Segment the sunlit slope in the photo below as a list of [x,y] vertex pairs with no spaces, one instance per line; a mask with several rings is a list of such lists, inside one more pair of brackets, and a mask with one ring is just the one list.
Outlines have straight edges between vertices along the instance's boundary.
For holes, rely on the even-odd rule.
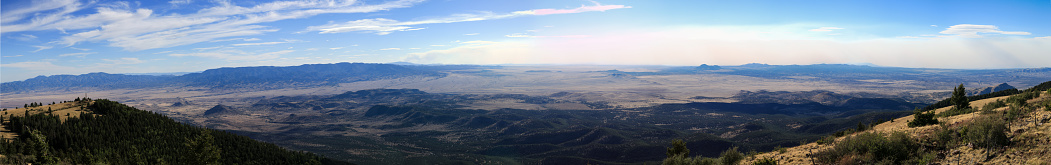
[[[917,159],[943,164],[1046,164],[1051,162],[1051,122],[1051,93],[1044,91],[1037,91],[1030,95],[1040,95],[1034,98],[1024,99],[1024,104],[1012,103],[1011,99],[1025,98],[1026,93],[971,101],[970,105],[976,111],[953,116],[940,116],[936,117],[940,124],[915,127],[909,127],[908,122],[914,120],[914,115],[906,116],[876,125],[866,130],[835,138],[834,142],[814,142],[803,145],[785,149],[784,152],[774,151],[759,154],[744,161],[743,164],[751,164],[759,159],[770,158],[781,164],[825,164],[830,162],[819,160],[821,154],[828,154],[822,152],[832,150],[849,138],[868,133],[883,133],[879,135],[889,135],[896,132],[902,132],[907,134],[915,144],[919,145],[919,150],[901,152],[924,152],[928,158]],[[937,139],[948,137],[944,134],[966,134],[967,129],[974,129],[976,125],[987,124],[983,122],[992,117],[1004,119],[1006,128],[1005,134],[1009,142],[1003,146],[985,147],[975,143],[968,142],[964,139]],[[831,163],[858,163],[860,158],[873,155],[861,153],[849,158],[842,158]],[[952,107],[936,108],[935,113],[942,113],[952,110]],[[998,103],[996,101],[1007,101],[1006,105],[999,107],[986,105]],[[944,143],[948,141],[966,141],[961,143]]]

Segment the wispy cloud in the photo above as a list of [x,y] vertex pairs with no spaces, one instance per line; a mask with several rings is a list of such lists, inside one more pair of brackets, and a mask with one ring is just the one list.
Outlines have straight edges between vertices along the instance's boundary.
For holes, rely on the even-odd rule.
[[11,56],[1,56],[4,57],[20,57],[25,55],[13,55]]
[[630,6],[618,5],[602,5],[596,2],[592,1],[594,4],[593,6],[589,6],[583,5],[581,7],[570,9],[539,9],[528,11],[535,15],[542,15],[559,14],[580,13],[584,12],[601,11],[611,10],[614,9],[631,8]]
[[48,61],[27,61],[23,62],[11,63],[0,65],[0,67],[18,68],[33,71],[67,71],[75,69],[77,68],[66,66],[56,65]]
[[[110,46],[119,47],[133,51],[177,46],[210,41],[224,38],[259,34],[277,31],[277,29],[257,24],[282,20],[302,18],[328,13],[366,13],[408,7],[423,0],[399,0],[375,4],[365,4],[357,1],[313,0],[278,1],[265,3],[247,7],[235,5],[227,1],[217,1],[217,6],[200,9],[196,13],[182,15],[178,14],[160,15],[149,9],[128,7],[127,3],[98,4],[95,13],[83,15],[74,15],[70,13],[79,12],[90,5],[73,0],[53,0],[34,2],[27,7],[16,10],[3,10],[2,33],[45,30],[80,31],[63,37],[53,43],[70,46],[83,42],[107,42]],[[182,4],[182,1],[172,1],[172,4]]]
[[53,46],[32,46],[38,48],[37,50],[32,51],[30,51],[34,53],[37,52],[44,50],[53,48]]
[[827,32],[835,30],[840,30],[845,28],[833,27],[819,27],[821,28],[811,29],[808,31],[817,32]]
[[382,50],[401,50],[401,48],[382,48],[384,49],[379,49]]
[[75,56],[78,57],[85,57],[87,55],[94,54],[98,52],[83,52],[81,53],[69,53],[58,55],[61,57]]
[[[510,18],[522,16],[559,14],[563,14],[610,10],[615,9],[631,8],[630,6],[618,5],[604,5],[596,3],[592,6],[582,5],[581,7],[570,9],[538,9],[499,14],[491,12],[481,12],[469,14],[456,14],[444,17],[414,21],[400,21],[384,18],[366,19],[351,21],[343,23],[334,23],[326,25],[308,27],[306,31],[319,31],[319,33],[335,33],[354,32],[358,31],[372,33],[379,35],[384,35],[399,31],[420,30],[424,28],[417,28],[411,26],[427,24],[452,23],[489,20]],[[471,35],[476,33],[474,33],[464,35]]]
[[232,44],[234,46],[252,46],[265,45],[269,45],[280,44],[297,42],[297,40],[284,40],[286,41],[268,42],[250,43]]
[[191,4],[192,2],[192,0],[172,0],[168,2],[168,3],[175,7],[177,7],[181,5]]
[[257,41],[262,39],[256,38],[231,38],[229,39],[223,39],[208,41],[211,42],[217,42],[234,41],[240,40],[243,41]]
[[286,50],[271,52],[257,54],[249,53],[237,50],[217,50],[219,51],[203,52],[195,53],[173,54],[169,54],[169,56],[178,57],[186,57],[190,56],[195,57],[200,57],[213,58],[225,60],[230,61],[239,61],[262,60],[275,59],[280,57],[280,55],[290,53],[295,51],[293,50]]
[[[214,46],[216,47],[211,47],[197,48],[193,48],[193,50],[199,50],[197,51],[208,50],[217,49],[221,48],[225,48],[225,46]],[[167,52],[172,52],[170,51],[164,51]]]
[[343,47],[336,47],[332,48],[328,48],[331,50],[337,50],[345,48]]
[[588,35],[568,35],[548,36],[537,36],[520,33],[515,33],[513,34],[505,35],[505,37],[518,38],[572,38],[591,37]]
[[145,62],[137,58],[121,58],[119,59],[101,59],[104,61],[109,62],[109,64],[117,65],[134,64],[138,64],[143,63]]
[[15,40],[24,41],[32,41],[38,38],[38,37],[33,35],[27,34],[20,34],[22,35],[12,36],[8,36],[8,38],[17,39]]
[[67,48],[83,51],[89,51],[93,49],[79,48],[73,47],[69,47]]
[[945,34],[971,38],[977,38],[982,37],[981,33],[993,33],[997,34],[1018,35],[1029,35],[1032,33],[1020,31],[1001,31],[997,26],[991,25],[984,25],[962,24],[951,26],[945,30],[940,32],[941,34]]
[[506,37],[519,38],[530,38],[535,36],[533,36],[520,33],[517,33],[513,34],[505,35]]

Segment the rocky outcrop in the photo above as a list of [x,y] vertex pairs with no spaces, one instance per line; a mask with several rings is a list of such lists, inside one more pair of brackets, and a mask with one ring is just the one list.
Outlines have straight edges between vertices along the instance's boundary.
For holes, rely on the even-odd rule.
[[219,104],[207,110],[202,114],[205,116],[210,116],[220,114],[224,114],[229,113],[233,111],[233,108],[228,106],[226,106]]
[[973,96],[974,95],[978,95],[987,94],[1000,91],[1011,89],[1016,89],[1016,88],[1006,83],[1003,83],[996,86],[993,86],[975,89],[968,94],[969,95]]

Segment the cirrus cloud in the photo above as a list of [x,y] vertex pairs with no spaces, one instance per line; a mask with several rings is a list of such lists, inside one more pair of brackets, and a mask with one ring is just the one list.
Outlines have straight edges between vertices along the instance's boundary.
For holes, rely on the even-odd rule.
[[[201,9],[191,14],[159,14],[150,9],[140,8],[134,9],[125,2],[117,2],[109,4],[80,3],[74,0],[51,0],[31,3],[28,7],[16,10],[3,10],[2,33],[49,30],[69,31],[73,33],[54,42],[59,45],[70,46],[83,42],[105,42],[114,47],[119,47],[132,51],[171,47],[217,40],[230,37],[253,35],[277,31],[277,29],[257,24],[290,19],[303,18],[325,13],[367,13],[411,6],[423,0],[398,0],[375,4],[366,4],[356,1],[318,0],[301,0],[269,2],[247,7],[235,5],[227,1],[217,1],[217,6]],[[83,13],[85,8],[95,8],[94,14],[74,15],[75,12]],[[172,1],[172,5],[183,4],[182,1]]]
[[[563,14],[577,13],[609,10],[631,8],[631,6],[617,5],[603,5],[596,2],[593,6],[583,5],[581,7],[570,9],[540,9],[528,10],[499,14],[491,12],[483,12],[468,14],[455,14],[450,16],[416,21],[399,21],[385,18],[365,19],[358,20],[341,23],[332,23],[327,25],[313,26],[307,28],[306,31],[318,31],[322,34],[327,33],[336,33],[353,32],[358,31],[372,33],[379,35],[384,35],[399,31],[421,30],[422,28],[411,27],[417,25],[428,24],[449,23],[479,21],[511,18],[523,16],[540,15]],[[464,35],[477,35],[477,33],[472,33]]]
[[1020,31],[1001,31],[997,26],[991,25],[984,25],[962,24],[951,26],[945,30],[940,32],[942,34],[954,35],[956,36],[974,38],[982,37],[981,34],[984,33],[1006,34],[1009,35],[1029,35],[1032,33]]

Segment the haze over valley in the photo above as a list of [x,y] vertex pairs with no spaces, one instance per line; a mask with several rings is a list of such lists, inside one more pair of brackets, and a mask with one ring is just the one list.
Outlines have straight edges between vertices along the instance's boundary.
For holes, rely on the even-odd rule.
[[293,149],[318,153],[334,159],[367,164],[442,162],[500,162],[504,164],[529,163],[607,162],[640,163],[662,159],[662,146],[670,139],[685,138],[697,145],[717,145],[722,147],[694,150],[703,155],[715,155],[731,145],[750,150],[769,150],[777,146],[791,146],[862,123],[893,119],[910,114],[912,109],[925,107],[947,97],[953,85],[962,80],[972,80],[964,86],[972,86],[971,96],[1031,87],[1051,78],[1051,68],[981,70],[927,69],[834,64],[801,65],[677,66],[523,65],[439,65],[336,63],[281,67],[253,67],[221,68],[179,75],[133,75],[98,73],[75,75],[42,76],[27,80],[4,83],[3,106],[13,108],[28,102],[45,102],[73,97],[106,98],[141,109],[159,113],[184,123],[233,132]]
[[811,0],[807,1],[699,1],[559,0],[531,1],[445,0],[180,0],[154,1],[94,0],[0,0],[0,164],[476,164],[661,164],[665,165],[798,164],[1049,164],[1051,158],[1051,70],[1051,1],[932,0],[918,1]]

